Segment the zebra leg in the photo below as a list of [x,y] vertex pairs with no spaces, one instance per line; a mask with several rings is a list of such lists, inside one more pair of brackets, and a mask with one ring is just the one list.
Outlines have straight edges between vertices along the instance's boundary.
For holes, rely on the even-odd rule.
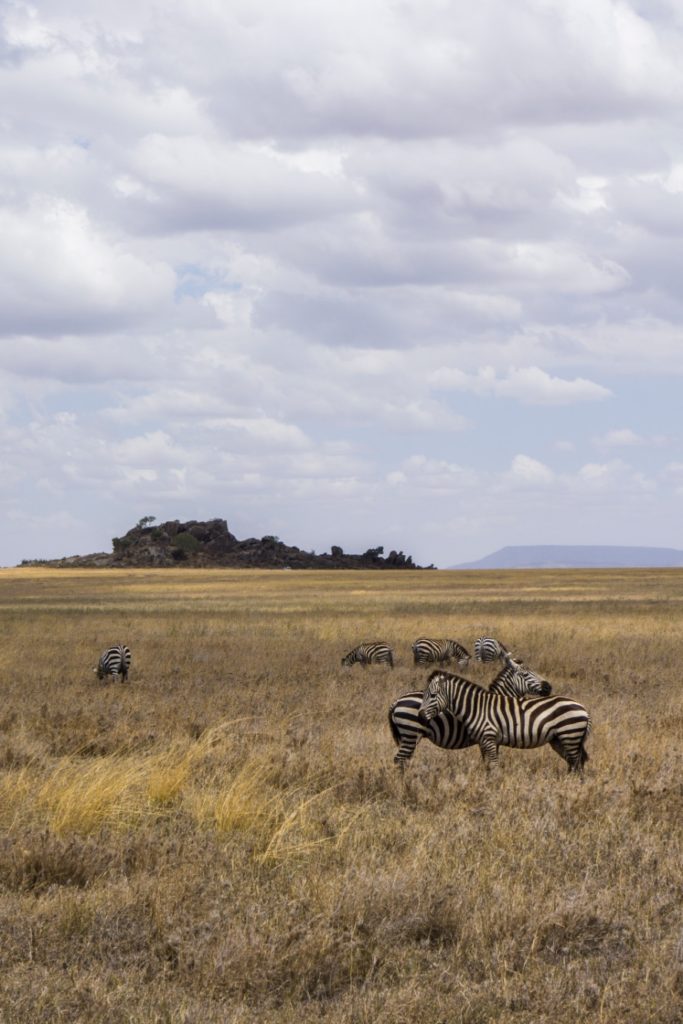
[[582,739],[577,749],[575,749],[574,744],[569,745],[556,738],[549,740],[551,748],[568,764],[568,773],[577,773],[583,782],[583,764],[587,758]]
[[568,764],[568,770],[571,771],[571,762],[563,745],[557,738],[549,739],[549,744],[554,751]]
[[412,757],[418,742],[421,736],[415,735],[406,735],[401,738],[398,751],[394,758],[394,763],[403,773],[407,763]]
[[570,764],[570,771],[577,773],[582,783],[584,780],[584,764],[588,759],[588,755],[585,749],[585,734],[583,734]]
[[479,741],[479,745],[482,758],[487,771],[498,766],[499,762],[498,751],[498,744],[495,736],[484,736]]

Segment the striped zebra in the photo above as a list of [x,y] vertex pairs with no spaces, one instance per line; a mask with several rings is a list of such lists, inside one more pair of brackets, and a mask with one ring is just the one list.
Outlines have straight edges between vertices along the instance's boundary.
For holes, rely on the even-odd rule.
[[94,670],[100,680],[109,675],[121,677],[121,681],[126,682],[131,662],[131,652],[128,646],[120,644],[112,647],[104,651],[100,657],[98,665]]
[[470,662],[470,654],[464,647],[454,640],[437,640],[422,637],[416,640],[411,647],[415,665],[425,664],[433,662],[440,663],[446,663],[453,659],[463,668]]
[[504,659],[509,653],[508,649],[501,643],[497,640],[491,637],[480,637],[475,642],[474,649],[476,661],[488,663],[500,659]]
[[566,761],[570,771],[583,776],[583,767],[588,757],[585,747],[585,741],[591,730],[590,714],[582,705],[568,698],[555,696],[515,698],[506,694],[492,693],[473,683],[437,669],[430,675],[418,713],[420,720],[427,724],[447,711],[463,725],[479,747],[487,769],[498,764],[498,749],[500,745],[522,748],[534,748],[549,743],[554,751]]
[[394,665],[393,656],[393,652],[389,645],[383,642],[367,642],[359,645],[342,658],[341,662],[342,666],[348,667],[359,662],[364,669],[369,664],[388,663],[393,670]]
[[[418,717],[423,698],[423,690],[404,694],[393,702],[389,711],[389,723],[393,738],[399,749],[394,758],[395,765],[403,770],[412,756],[419,741],[424,737],[439,747],[446,749],[461,749],[474,745],[477,741],[471,737],[464,724],[447,709],[426,724]],[[548,696],[553,690],[547,680],[512,662],[502,669],[490,685],[490,692],[504,694],[519,699],[526,696]]]

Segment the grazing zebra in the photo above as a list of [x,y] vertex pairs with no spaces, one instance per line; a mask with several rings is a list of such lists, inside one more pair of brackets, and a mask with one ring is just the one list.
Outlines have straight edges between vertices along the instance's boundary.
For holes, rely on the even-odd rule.
[[418,714],[421,721],[427,724],[447,711],[465,727],[474,742],[478,743],[487,769],[498,764],[498,747],[504,745],[519,748],[533,748],[549,743],[554,751],[566,761],[570,770],[583,776],[583,766],[588,757],[585,747],[585,741],[591,729],[590,715],[583,705],[564,697],[551,696],[516,699],[506,694],[492,693],[475,684],[454,675],[437,670],[430,675]]
[[454,640],[437,640],[425,638],[419,638],[412,644],[412,649],[415,665],[433,662],[440,663],[445,663],[454,658],[459,666],[464,667],[469,663],[470,655],[467,650]]
[[[446,749],[462,749],[476,744],[476,740],[471,737],[464,724],[447,709],[426,724],[418,717],[423,698],[423,691],[418,691],[405,694],[393,702],[389,711],[389,723],[393,738],[399,749],[394,758],[396,766],[403,769],[412,756],[420,739],[425,737],[437,746]],[[490,691],[518,698],[526,696],[548,696],[553,689],[549,683],[534,673],[511,662],[498,675],[490,685]]]
[[119,675],[122,681],[126,683],[131,662],[131,651],[126,645],[120,644],[107,649],[103,652],[99,660],[98,666],[94,669],[100,681],[109,675],[115,676]]
[[505,646],[497,640],[491,637],[480,637],[475,642],[474,648],[475,654],[475,660],[488,663],[499,659],[503,659],[510,653]]
[[360,663],[364,669],[369,664],[388,663],[392,669],[394,668],[393,652],[389,645],[383,642],[367,642],[359,645],[342,658],[342,666],[350,666],[356,663]]

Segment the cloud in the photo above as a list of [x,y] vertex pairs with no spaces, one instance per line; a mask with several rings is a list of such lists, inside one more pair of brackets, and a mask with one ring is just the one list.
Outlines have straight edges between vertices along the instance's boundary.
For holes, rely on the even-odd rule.
[[[606,0],[574,4],[570,12],[558,5],[518,4],[512,12],[507,6],[489,2],[475,8],[432,2],[422,4],[350,3],[317,19],[318,8],[306,3],[292,7],[270,6],[260,14],[232,5],[229,13],[211,15],[201,6],[190,23],[179,11],[167,21],[205,43],[203,66],[192,74],[206,86],[220,58],[231,74],[224,74],[224,89],[212,95],[214,116],[246,132],[289,137],[330,133],[404,138],[448,134],[455,122],[474,135],[485,124],[550,122],[562,116],[589,121],[621,116],[634,107],[645,113],[680,96],[680,73],[673,50],[663,33],[625,4],[616,5]],[[157,72],[163,73],[168,28],[161,24]],[[498,31],[489,31],[494,18]]]
[[643,446],[658,447],[664,446],[671,440],[662,434],[647,436],[641,435],[629,428],[620,428],[611,430],[600,436],[593,438],[593,444],[599,448],[611,448],[626,447],[631,448]]
[[471,392],[478,395],[492,395],[497,397],[512,398],[527,404],[548,405],[563,405],[577,402],[599,400],[610,396],[611,392],[601,385],[582,378],[570,380],[554,377],[538,367],[530,367],[510,370],[505,378],[498,377],[494,368],[489,366],[479,370],[478,374],[472,375],[457,369],[443,367],[430,373],[430,381],[436,388]]
[[570,380],[554,377],[537,367],[529,367],[524,369],[511,371],[507,379],[499,382],[496,389],[498,394],[504,397],[511,397],[526,403],[535,404],[564,405],[576,402],[600,400],[610,396],[611,392],[601,385],[582,378]]
[[554,475],[551,469],[538,460],[523,454],[519,454],[514,457],[506,479],[513,484],[532,485],[532,486],[552,484]]
[[386,473],[386,481],[390,488],[416,488],[418,493],[424,491],[453,494],[460,492],[469,492],[482,483],[486,475],[476,470],[445,459],[437,459],[417,453],[404,460],[399,468]]
[[144,231],[160,232],[234,229],[262,231],[350,212],[359,204],[350,185],[340,176],[305,168],[305,160],[291,161],[280,159],[277,151],[266,145],[254,146],[205,136],[185,136],[152,134],[141,139],[130,160],[130,174],[119,179],[118,190],[121,200],[131,210],[122,212],[132,225]]
[[214,432],[221,439],[221,443],[229,447],[236,443],[241,449],[245,444],[249,447],[255,446],[270,451],[274,449],[291,449],[298,450],[308,447],[310,442],[302,430],[295,425],[279,422],[269,417],[264,417],[245,419],[225,417],[205,420],[205,425],[209,431]]
[[42,334],[77,333],[123,326],[149,317],[161,304],[170,302],[174,284],[173,272],[161,263],[149,263],[107,237],[93,225],[86,211],[62,200],[46,196],[32,202],[27,209],[0,208],[0,236],[3,242],[0,252],[0,332],[7,334]]
[[594,443],[599,447],[629,447],[643,444],[644,440],[642,437],[629,428],[622,428],[608,431],[605,435],[594,439]]

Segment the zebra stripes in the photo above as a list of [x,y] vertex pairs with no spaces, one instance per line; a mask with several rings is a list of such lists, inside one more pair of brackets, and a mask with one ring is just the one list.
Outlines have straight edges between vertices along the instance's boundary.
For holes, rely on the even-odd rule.
[[342,666],[348,667],[356,663],[360,663],[364,669],[369,664],[388,663],[393,670],[394,665],[392,649],[385,642],[367,642],[359,645],[341,659]]
[[437,670],[430,675],[418,713],[420,720],[427,725],[436,718],[448,712],[465,727],[474,742],[478,743],[487,769],[498,764],[498,749],[500,745],[529,749],[549,743],[554,751],[566,761],[571,771],[583,776],[583,766],[588,757],[584,746],[591,727],[590,715],[583,705],[564,697],[537,697],[517,699],[501,693],[492,693],[460,677]]
[[[422,691],[403,694],[389,708],[389,723],[393,738],[399,749],[393,760],[397,767],[403,769],[412,756],[419,741],[424,737],[442,749],[461,749],[474,745],[477,741],[471,737],[465,724],[456,718],[449,710],[445,710],[427,723],[422,721],[419,714],[424,695]],[[546,696],[551,693],[552,688],[548,682],[530,671],[513,664],[503,668],[490,685],[490,691],[508,695],[515,698],[532,695]]]
[[506,665],[499,673],[489,686],[489,692],[500,694],[519,699],[531,696],[549,696],[552,692],[552,686],[547,680],[520,664],[515,662],[509,656],[506,660]]
[[437,640],[422,637],[416,640],[412,646],[414,665],[436,662],[437,663],[446,663],[453,659],[462,667],[466,666],[470,659],[470,654],[464,647],[454,640]]
[[131,662],[131,651],[126,645],[120,644],[112,647],[104,651],[99,660],[98,667],[94,670],[100,680],[109,675],[121,677],[121,681],[126,682]]
[[475,642],[474,648],[475,660],[487,663],[500,659],[504,659],[509,652],[505,646],[497,640],[491,637],[480,637]]

